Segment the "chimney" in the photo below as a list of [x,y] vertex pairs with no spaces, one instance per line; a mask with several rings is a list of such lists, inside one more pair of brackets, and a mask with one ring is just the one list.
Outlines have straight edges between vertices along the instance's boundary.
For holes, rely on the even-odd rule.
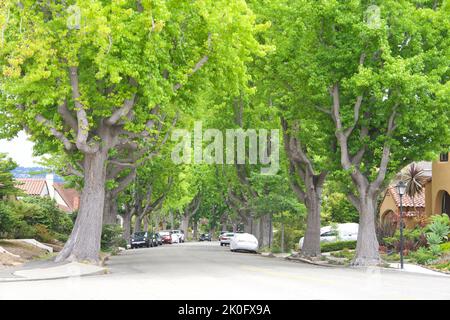
[[79,208],[79,204],[80,200],[79,196],[75,196],[73,202],[74,202],[73,204],[73,208],[74,210],[78,210]]
[[47,174],[46,177],[46,182],[50,198],[53,199],[55,198],[54,179],[54,174]]

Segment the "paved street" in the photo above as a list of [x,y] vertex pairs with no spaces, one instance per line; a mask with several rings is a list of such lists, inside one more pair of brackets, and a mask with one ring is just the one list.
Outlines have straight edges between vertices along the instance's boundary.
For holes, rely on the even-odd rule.
[[94,299],[450,299],[450,277],[433,276],[375,269],[357,269],[322,267],[264,257],[255,254],[231,253],[228,248],[221,248],[217,242],[209,243],[191,243],[168,245],[155,248],[130,250],[112,258],[108,264],[111,273],[106,275],[57,280],[10,283],[0,283],[0,299],[18,298],[31,299],[69,299],[73,298]]

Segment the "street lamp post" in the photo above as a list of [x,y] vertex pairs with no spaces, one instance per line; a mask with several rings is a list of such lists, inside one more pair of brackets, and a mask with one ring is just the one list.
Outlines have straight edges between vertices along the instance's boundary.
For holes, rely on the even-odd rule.
[[403,235],[403,206],[402,202],[403,194],[404,196],[406,190],[406,186],[405,182],[401,181],[396,186],[400,199],[400,266],[402,270],[403,268],[403,242],[404,244]]

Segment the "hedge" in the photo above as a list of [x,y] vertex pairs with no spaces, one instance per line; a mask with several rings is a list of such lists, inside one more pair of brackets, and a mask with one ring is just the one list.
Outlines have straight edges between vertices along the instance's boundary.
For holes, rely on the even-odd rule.
[[337,251],[345,249],[355,249],[356,247],[357,241],[340,241],[342,242],[326,243],[321,243],[321,252],[328,252]]

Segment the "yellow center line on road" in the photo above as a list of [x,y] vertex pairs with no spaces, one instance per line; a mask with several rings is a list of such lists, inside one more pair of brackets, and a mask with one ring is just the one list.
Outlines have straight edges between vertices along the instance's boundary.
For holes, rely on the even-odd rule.
[[269,270],[267,269],[244,265],[240,267],[243,270],[262,273],[270,276],[286,278],[298,280],[304,280],[324,283],[325,284],[334,284],[338,285],[336,281],[320,278],[307,276],[297,275],[292,274],[287,272],[275,271]]

